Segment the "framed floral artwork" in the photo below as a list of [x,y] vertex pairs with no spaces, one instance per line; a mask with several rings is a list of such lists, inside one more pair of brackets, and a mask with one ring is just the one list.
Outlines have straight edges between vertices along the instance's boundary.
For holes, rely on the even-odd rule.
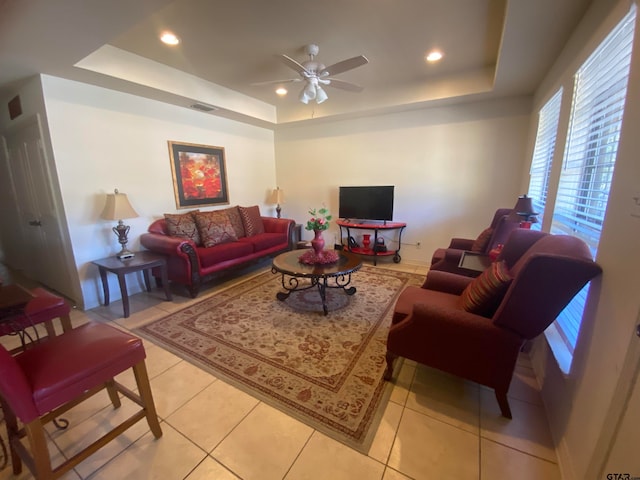
[[220,147],[168,141],[176,205],[178,209],[212,205],[221,205],[229,203],[224,148]]

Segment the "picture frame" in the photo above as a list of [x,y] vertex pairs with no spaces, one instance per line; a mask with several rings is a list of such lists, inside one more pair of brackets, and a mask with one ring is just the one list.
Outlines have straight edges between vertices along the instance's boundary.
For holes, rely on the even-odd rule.
[[168,141],[175,198],[177,208],[182,209],[205,206],[229,204],[229,195],[227,181],[225,153],[224,147],[188,143],[173,141]]

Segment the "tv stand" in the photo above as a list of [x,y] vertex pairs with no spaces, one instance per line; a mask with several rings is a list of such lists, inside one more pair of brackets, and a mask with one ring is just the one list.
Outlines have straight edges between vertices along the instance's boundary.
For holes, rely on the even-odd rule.
[[[346,250],[354,253],[373,257],[374,265],[377,265],[377,256],[393,256],[393,262],[398,263],[402,260],[399,253],[401,244],[401,236],[406,224],[402,222],[389,222],[385,220],[382,224],[371,221],[363,220],[353,221],[347,220],[337,220],[336,223],[340,229],[341,244],[345,245],[343,234],[343,228],[346,229]],[[398,247],[396,250],[378,251],[374,248],[377,244],[378,236],[378,231],[391,231],[398,230]],[[349,246],[350,229],[367,230],[371,230],[374,232],[372,241],[368,248],[361,246]]]

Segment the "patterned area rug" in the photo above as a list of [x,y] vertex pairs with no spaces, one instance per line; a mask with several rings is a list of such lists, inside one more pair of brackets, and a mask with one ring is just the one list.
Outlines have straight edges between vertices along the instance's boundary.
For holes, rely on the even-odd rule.
[[276,300],[276,293],[282,290],[281,275],[265,272],[231,287],[187,308],[139,328],[136,332],[314,428],[362,452],[368,451],[392,386],[382,379],[385,366],[386,338],[396,298],[407,285],[421,285],[424,276],[365,266],[351,277],[353,286],[357,288],[356,295],[348,296],[340,289],[328,289],[327,296],[329,314],[324,316],[317,288],[295,292],[284,302]]

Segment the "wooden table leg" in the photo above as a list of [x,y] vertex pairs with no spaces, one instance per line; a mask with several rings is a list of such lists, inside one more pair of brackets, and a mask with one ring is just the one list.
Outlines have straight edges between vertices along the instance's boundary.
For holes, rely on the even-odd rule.
[[166,264],[166,262],[161,268],[161,272],[162,284],[164,289],[166,300],[170,301],[172,300],[172,296],[170,291],[168,277],[168,268]]
[[128,318],[130,311],[129,304],[129,300],[126,283],[125,274],[117,274],[120,287],[121,295],[123,304],[124,314],[124,318]]
[[107,277],[107,270],[101,267],[100,266],[99,271],[103,288],[104,302],[104,306],[108,306],[110,302],[109,289]]
[[150,278],[149,275],[149,269],[144,269],[143,272],[144,281],[147,292],[151,292]]

